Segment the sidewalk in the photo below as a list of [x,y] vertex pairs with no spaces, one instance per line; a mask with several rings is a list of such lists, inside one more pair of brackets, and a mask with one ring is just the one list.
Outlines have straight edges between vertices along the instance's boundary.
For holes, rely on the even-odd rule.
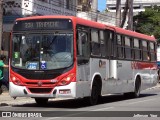
[[6,91],[0,95],[0,107],[3,106],[18,105],[29,103],[35,103],[35,100],[33,98],[25,97],[18,97],[15,99],[11,97],[10,96],[8,92],[9,91]]
[[157,85],[151,88],[148,89],[160,88],[160,82],[158,83],[157,84]]
[[[4,91],[0,96],[0,107],[3,106],[18,105],[20,105],[30,103],[36,103],[34,99],[33,98],[25,97],[19,97],[15,99],[10,97],[9,93],[7,92],[9,91]],[[160,83],[158,83],[157,86],[150,88],[148,89],[151,89],[160,88]],[[58,99],[53,99],[56,100]]]

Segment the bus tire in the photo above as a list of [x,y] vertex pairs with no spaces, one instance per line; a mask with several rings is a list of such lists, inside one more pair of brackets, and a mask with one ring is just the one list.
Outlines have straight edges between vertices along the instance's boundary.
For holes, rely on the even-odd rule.
[[140,77],[137,77],[136,79],[134,91],[132,94],[133,97],[136,98],[140,96],[141,82]]
[[138,98],[140,95],[141,82],[140,77],[137,77],[135,83],[134,92],[127,93],[123,94],[127,97],[132,98]]
[[35,98],[35,100],[37,104],[42,106],[47,104],[48,102],[48,98]]
[[160,70],[158,70],[158,81],[160,84]]
[[96,105],[98,102],[100,98],[101,94],[101,84],[100,80],[97,79],[93,81],[91,93],[90,97],[88,99],[89,104],[92,105]]

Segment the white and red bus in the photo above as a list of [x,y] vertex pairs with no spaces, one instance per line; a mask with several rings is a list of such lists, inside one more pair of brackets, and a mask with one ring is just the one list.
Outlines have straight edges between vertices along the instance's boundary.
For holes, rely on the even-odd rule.
[[133,97],[137,97],[140,95],[140,91],[156,85],[157,81],[156,49],[156,42],[155,38],[142,34],[103,24],[71,16],[33,16],[35,17],[20,18],[15,21],[11,35],[10,52],[10,87],[9,92],[12,97],[30,97],[35,98],[35,101],[39,104],[47,103],[49,98],[71,98],[75,99],[80,98],[87,98],[91,105],[96,104],[100,96],[117,93],[123,94],[127,94]]

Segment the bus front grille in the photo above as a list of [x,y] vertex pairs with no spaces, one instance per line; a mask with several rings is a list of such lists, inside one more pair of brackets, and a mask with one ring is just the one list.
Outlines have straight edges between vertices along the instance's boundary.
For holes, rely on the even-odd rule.
[[40,93],[38,94],[43,93],[50,93],[51,92],[53,88],[29,88],[30,92],[33,93]]

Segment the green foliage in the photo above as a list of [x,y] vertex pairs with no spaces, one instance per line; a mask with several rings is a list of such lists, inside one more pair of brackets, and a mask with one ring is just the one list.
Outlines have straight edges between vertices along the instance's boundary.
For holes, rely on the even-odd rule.
[[160,43],[160,8],[159,6],[155,6],[152,8],[147,8],[146,7],[145,12],[142,12],[133,18],[135,22],[134,21],[134,25],[135,31],[146,34],[150,35],[154,35]]

